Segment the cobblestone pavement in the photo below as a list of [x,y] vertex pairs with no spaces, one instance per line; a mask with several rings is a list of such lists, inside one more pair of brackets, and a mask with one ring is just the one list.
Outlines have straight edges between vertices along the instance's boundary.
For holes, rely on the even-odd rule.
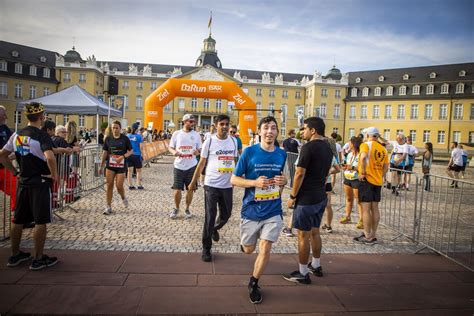
[[[77,212],[69,208],[60,213],[64,220],[57,220],[48,227],[48,239],[45,247],[52,249],[103,250],[136,251],[185,252],[201,252],[201,234],[204,216],[203,188],[199,188],[195,195],[191,209],[194,217],[185,221],[182,211],[174,221],[167,216],[173,207],[173,197],[171,187],[173,166],[171,157],[165,157],[157,163],[151,164],[149,168],[143,168],[145,190],[125,191],[131,205],[125,210],[115,190],[112,206],[115,213],[109,216],[102,215],[105,205],[105,191],[99,189],[82,198],[72,205]],[[380,224],[378,234],[379,244],[371,246],[358,244],[352,241],[353,237],[359,235],[361,231],[354,228],[358,218],[357,212],[353,212],[352,223],[344,225],[338,223],[339,218],[343,215],[341,189],[336,187],[333,202],[333,207],[335,211],[332,234],[322,233],[323,253],[409,253],[421,248],[405,237],[392,238],[399,236],[397,232]],[[233,215],[225,227],[220,232],[221,240],[213,245],[213,251],[223,253],[239,253],[239,230],[240,212],[243,190],[236,188],[234,192],[234,202]],[[296,238],[282,235],[274,246],[273,253],[296,253]],[[23,246],[32,247],[31,229],[25,229],[23,237]],[[288,197],[289,191],[287,188],[282,195],[285,202]],[[0,247],[9,247],[9,241],[2,241]],[[288,209],[283,221],[288,222]],[[407,204],[412,203],[408,197]]]

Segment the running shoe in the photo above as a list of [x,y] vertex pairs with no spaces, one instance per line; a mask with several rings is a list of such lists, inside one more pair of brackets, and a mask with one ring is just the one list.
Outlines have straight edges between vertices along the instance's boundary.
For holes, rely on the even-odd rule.
[[322,267],[320,266],[316,268],[313,267],[311,263],[309,263],[308,266],[309,272],[314,275],[318,277],[323,277],[323,274]]
[[288,237],[294,237],[295,235],[293,233],[291,228],[285,227],[282,231],[283,234]]
[[341,218],[339,222],[342,224],[346,224],[351,222],[351,218],[347,216],[345,216]]
[[190,219],[192,216],[192,215],[189,210],[188,208],[186,211],[185,209],[185,214],[184,218],[186,219]]
[[170,216],[171,219],[176,219],[177,217],[177,216],[179,210],[175,208],[171,211]]
[[123,206],[126,208],[128,208],[129,204],[128,200],[129,199],[126,198],[122,199]]
[[297,270],[298,271],[293,271],[292,273],[288,274],[283,274],[282,276],[285,280],[296,283],[303,284],[311,284],[311,280],[309,274],[303,275]]
[[41,270],[45,268],[53,266],[57,264],[58,263],[58,259],[55,257],[48,257],[47,255],[43,255],[40,259],[37,259],[33,260],[29,268],[29,269],[34,271]]
[[20,251],[17,255],[11,256],[9,258],[7,264],[8,267],[15,267],[19,265],[23,262],[30,260],[32,258],[30,253],[28,253]]
[[362,220],[359,220],[356,226],[357,229],[363,229],[364,227]]
[[262,295],[260,291],[260,288],[256,282],[250,282],[248,286],[250,302],[253,304],[258,304],[262,302]]
[[112,213],[112,209],[111,206],[107,206],[107,207],[103,213],[105,215],[110,215]]

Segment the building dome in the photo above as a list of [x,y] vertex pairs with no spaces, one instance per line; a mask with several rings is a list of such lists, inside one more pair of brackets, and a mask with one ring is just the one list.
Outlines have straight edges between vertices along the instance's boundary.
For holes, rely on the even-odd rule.
[[83,62],[83,61],[80,55],[76,50],[75,52],[75,47],[73,46],[72,50],[67,51],[64,57],[64,61],[67,62],[74,63],[78,63]]
[[342,76],[342,74],[340,70],[334,65],[332,69],[329,70],[327,74],[324,78],[324,79],[341,80]]
[[201,67],[205,65],[210,65],[216,68],[221,69],[222,69],[222,65],[220,60],[217,55],[217,50],[215,49],[216,41],[209,34],[209,37],[203,40],[203,48],[200,55],[197,59],[195,65],[197,67]]

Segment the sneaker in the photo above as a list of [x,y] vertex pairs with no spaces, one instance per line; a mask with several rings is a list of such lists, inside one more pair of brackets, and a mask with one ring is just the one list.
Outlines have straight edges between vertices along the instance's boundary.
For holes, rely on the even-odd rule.
[[107,206],[106,210],[102,213],[105,215],[110,215],[112,213],[112,209],[111,206]]
[[357,242],[369,245],[372,245],[377,244],[377,240],[376,238],[370,239],[370,240],[365,237],[365,234],[360,235],[362,236],[356,237],[353,240]]
[[316,268],[313,267],[311,263],[309,263],[308,266],[309,272],[314,275],[318,277],[323,277],[322,267],[320,266]]
[[374,245],[378,243],[377,240],[377,238],[374,238],[370,240],[368,239],[367,238],[364,242],[364,244],[369,245]]
[[323,230],[327,232],[328,233],[332,233],[332,228],[331,226],[327,226],[325,223],[321,228]]
[[192,216],[192,215],[189,210],[188,208],[186,211],[185,209],[185,214],[184,218],[186,219],[190,219]]
[[15,267],[19,265],[23,262],[30,260],[32,258],[30,253],[28,253],[20,251],[17,255],[11,256],[9,258],[7,264],[8,267]]
[[282,231],[283,234],[287,237],[294,237],[295,235],[293,233],[291,228],[285,227]]
[[253,304],[258,304],[262,302],[262,295],[260,291],[260,288],[256,282],[250,282],[248,286],[250,302]]
[[341,218],[339,222],[342,224],[345,224],[350,223],[351,219],[350,217],[346,216],[345,216]]
[[364,227],[362,220],[359,220],[356,226],[357,229],[363,229]]
[[129,190],[134,190],[137,188],[134,186],[129,186]]
[[179,210],[175,208],[174,208],[170,214],[171,215],[169,215],[171,219],[176,219],[177,217],[178,212]]
[[138,190],[144,190],[144,187],[140,185],[140,186],[137,187]]
[[218,230],[215,229],[212,234],[212,240],[216,242],[218,242],[220,240],[220,236]]
[[311,280],[309,274],[303,275],[298,271],[295,271],[289,274],[283,274],[282,277],[286,280],[292,282],[303,284],[311,284]]
[[129,199],[126,198],[122,199],[123,206],[126,208],[128,208],[129,204],[128,200]]
[[211,262],[212,260],[212,255],[210,249],[205,249],[202,251],[202,255],[201,257],[202,261],[207,262]]
[[34,271],[41,270],[48,267],[51,267],[57,264],[58,263],[58,259],[55,257],[48,257],[47,255],[43,255],[41,259],[34,259],[31,264],[29,268],[29,269]]

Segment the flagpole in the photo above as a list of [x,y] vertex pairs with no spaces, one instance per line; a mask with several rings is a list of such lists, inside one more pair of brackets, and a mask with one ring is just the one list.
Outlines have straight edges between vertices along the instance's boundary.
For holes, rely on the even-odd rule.
[[208,25],[209,31],[209,37],[211,37],[212,33],[212,10],[210,13],[210,17]]

